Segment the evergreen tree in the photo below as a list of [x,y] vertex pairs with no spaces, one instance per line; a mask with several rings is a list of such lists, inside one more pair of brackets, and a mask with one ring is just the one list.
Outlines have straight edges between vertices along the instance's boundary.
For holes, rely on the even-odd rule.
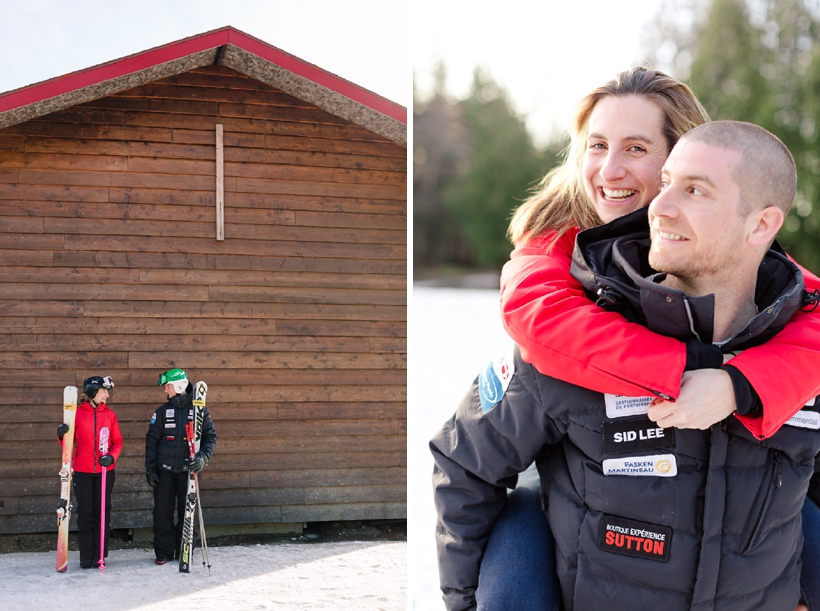
[[434,92],[429,100],[423,101],[418,98],[414,88],[413,213],[413,262],[416,269],[439,266],[446,262],[469,260],[469,248],[462,236],[463,232],[451,214],[445,208],[442,195],[445,189],[467,162],[470,152],[470,135],[462,119],[459,103],[448,95],[445,88],[446,76],[445,66],[441,63],[436,67]]
[[527,195],[528,189],[548,171],[554,153],[541,154],[534,145],[525,123],[513,110],[504,90],[480,69],[475,69],[470,95],[459,104],[462,118],[471,136],[470,156],[463,172],[448,184],[444,191],[444,201],[447,209],[457,220],[471,248],[474,261],[483,267],[503,264],[508,258],[512,247],[506,238],[506,230],[513,211]]

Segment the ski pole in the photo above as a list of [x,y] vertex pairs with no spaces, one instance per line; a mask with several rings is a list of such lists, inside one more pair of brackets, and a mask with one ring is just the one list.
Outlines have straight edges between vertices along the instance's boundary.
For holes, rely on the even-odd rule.
[[[104,572],[105,566],[104,554],[106,527],[105,529],[106,511],[106,476],[107,468],[101,465],[101,500],[100,523],[100,558],[98,563],[101,572]],[[100,431],[100,458],[108,454],[109,438],[109,431],[108,427],[102,427]]]
[[203,566],[207,566],[209,573],[211,567],[209,559],[208,549],[203,517],[199,487],[198,477],[196,473],[194,473],[194,479],[197,492],[197,505],[199,520],[200,531],[202,542]]
[[[210,575],[210,565],[202,511],[199,482],[197,472],[192,473],[195,485],[197,508],[198,512],[200,529],[200,534],[202,541],[203,567],[207,566]],[[186,436],[188,440],[189,451],[189,455],[191,462],[196,458],[196,452],[194,434],[194,423],[189,421],[186,425]]]

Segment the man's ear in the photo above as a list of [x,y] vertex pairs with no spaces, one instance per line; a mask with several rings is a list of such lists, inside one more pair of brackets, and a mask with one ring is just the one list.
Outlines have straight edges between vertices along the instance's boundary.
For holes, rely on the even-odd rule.
[[767,245],[775,238],[785,219],[785,215],[782,209],[777,206],[769,206],[750,214],[750,223],[749,232],[747,235],[747,243],[751,246],[755,246]]

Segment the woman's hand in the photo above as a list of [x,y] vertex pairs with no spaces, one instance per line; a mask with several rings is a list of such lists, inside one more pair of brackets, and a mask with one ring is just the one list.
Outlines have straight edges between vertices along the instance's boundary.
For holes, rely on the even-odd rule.
[[680,396],[676,402],[665,401],[661,399],[655,399],[649,408],[648,417],[662,428],[676,427],[706,430],[715,423],[723,420],[735,411],[736,403],[731,379],[725,371],[718,369],[703,369],[683,373]]

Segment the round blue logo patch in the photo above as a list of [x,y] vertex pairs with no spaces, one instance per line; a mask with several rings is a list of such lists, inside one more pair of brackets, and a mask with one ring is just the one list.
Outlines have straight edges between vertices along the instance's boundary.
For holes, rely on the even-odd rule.
[[483,413],[487,412],[503,398],[505,390],[493,367],[493,363],[489,363],[479,374],[478,382],[479,394]]

